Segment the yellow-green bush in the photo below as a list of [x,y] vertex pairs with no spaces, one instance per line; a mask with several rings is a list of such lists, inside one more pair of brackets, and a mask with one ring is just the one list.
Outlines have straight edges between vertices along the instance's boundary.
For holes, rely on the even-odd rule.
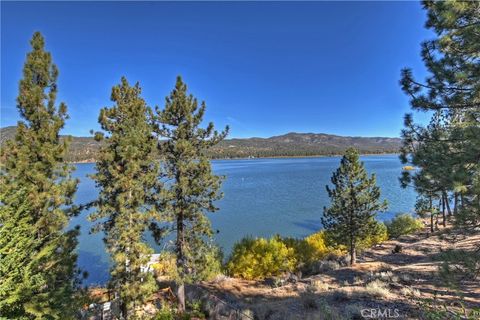
[[[302,266],[310,266],[315,262],[330,257],[339,257],[345,255],[347,251],[346,246],[337,244],[333,241],[333,237],[329,236],[328,232],[322,230],[311,235],[303,239],[274,237],[270,239],[258,238],[245,238],[234,245],[231,256],[226,265],[226,269],[231,276],[249,279],[261,279],[266,277],[279,275],[284,272],[290,272],[294,271]],[[359,243],[358,249],[363,250],[388,239],[387,232],[387,227],[382,223],[376,222],[372,227],[372,234],[368,237]]]
[[280,240],[289,248],[293,249],[294,254],[297,264],[297,265],[302,264],[306,264],[310,263],[315,260],[318,255],[316,248],[314,247],[304,239],[302,239],[287,237]]
[[389,238],[388,234],[387,227],[384,223],[376,221],[375,222],[372,227],[372,233],[364,239],[360,241],[358,249],[360,249],[360,250],[369,248],[375,245],[385,241]]
[[314,262],[323,259],[327,256],[340,256],[345,254],[346,250],[345,246],[337,245],[328,240],[328,234],[324,231],[320,231],[303,239],[291,238],[283,238],[276,236],[270,239],[259,238],[255,239],[251,238],[245,238],[235,245],[230,258],[227,263],[226,268],[229,274],[235,277],[241,277],[247,279],[260,279],[271,276],[275,276],[287,271],[291,272],[296,270],[303,266],[309,266]]
[[329,252],[329,248],[327,247],[325,233],[324,231],[319,231],[305,238],[305,242],[312,248],[314,249],[314,259],[321,259],[326,256]]
[[412,233],[422,229],[423,227],[423,222],[419,219],[414,218],[413,216],[407,213],[402,214],[398,214],[390,221],[385,223],[387,227],[388,233],[389,238],[396,238],[400,236]]
[[[217,246],[207,245],[198,249],[190,258],[187,262],[191,268],[191,272],[186,280],[188,282],[193,282],[212,279],[222,272],[222,253]],[[171,280],[174,280],[178,278],[178,272],[176,264],[176,255],[172,252],[165,251],[160,254],[159,261],[152,265],[156,275],[159,277]]]
[[346,253],[346,247],[335,243],[329,238],[328,232],[323,230],[315,233],[305,238],[306,242],[315,249],[315,260],[323,259],[328,255],[340,256]]
[[177,278],[178,276],[176,264],[176,258],[174,253],[165,251],[160,254],[158,262],[154,263],[152,266],[157,276],[166,278],[172,280]]
[[245,238],[234,245],[231,256],[226,266],[227,270],[231,276],[247,279],[260,279],[271,276],[280,275],[281,273],[294,270],[297,264],[294,249],[287,246],[280,237],[277,236],[270,239],[260,238]]
[[324,258],[328,255],[334,255],[339,256],[345,254],[345,248],[346,247],[334,244],[329,244],[327,238],[327,233],[324,231],[319,231],[303,239],[291,238],[289,237],[281,239],[288,248],[292,248],[294,251],[295,257],[299,265],[306,265]]

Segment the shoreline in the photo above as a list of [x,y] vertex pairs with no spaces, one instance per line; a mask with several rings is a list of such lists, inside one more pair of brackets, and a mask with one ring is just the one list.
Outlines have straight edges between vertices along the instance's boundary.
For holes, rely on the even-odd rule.
[[[276,156],[254,157],[243,157],[221,158],[213,158],[209,160],[214,161],[221,160],[246,160],[269,159],[290,159],[313,158],[321,158],[336,157],[340,157],[344,154],[333,154],[331,155],[310,155],[288,156]],[[401,153],[393,153],[387,152],[389,153],[368,153],[360,154],[360,156],[377,156],[386,155],[398,155]],[[66,163],[73,164],[79,164],[96,163],[96,160],[90,159],[89,160],[73,161]]]

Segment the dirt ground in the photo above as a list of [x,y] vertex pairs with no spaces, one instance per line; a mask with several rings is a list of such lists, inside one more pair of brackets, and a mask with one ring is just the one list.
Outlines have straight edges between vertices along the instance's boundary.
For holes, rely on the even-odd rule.
[[[439,261],[438,256],[447,249],[472,251],[480,247],[480,232],[463,235],[459,234],[448,225],[431,234],[427,225],[421,232],[385,242],[360,254],[357,265],[350,267],[342,267],[281,284],[262,281],[250,281],[225,277],[220,278],[215,281],[202,284],[200,290],[204,291],[225,308],[235,310],[238,318],[245,319],[360,319],[369,318],[422,319],[420,310],[425,309],[425,303],[434,304],[441,308],[458,309],[461,301],[467,309],[480,306],[480,280],[463,280],[458,291],[445,287],[438,274]],[[400,253],[392,253],[396,245],[403,247]],[[219,314],[211,318],[222,319]]]

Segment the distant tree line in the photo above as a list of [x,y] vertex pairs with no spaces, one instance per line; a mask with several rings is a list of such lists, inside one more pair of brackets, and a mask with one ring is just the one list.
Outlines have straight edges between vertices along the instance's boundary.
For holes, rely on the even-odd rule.
[[[245,158],[252,157],[258,158],[279,157],[302,157],[325,156],[336,156],[344,154],[348,147],[349,146],[341,147],[319,147],[311,148],[292,145],[290,148],[273,148],[264,150],[255,148],[237,148],[237,149],[225,147],[222,144],[212,149],[208,154],[209,158],[216,159]],[[393,148],[380,148],[360,148],[359,152],[363,154],[375,154],[398,153],[399,149]]]
[[[226,139],[221,141],[210,149],[205,151],[206,156],[211,159],[255,158],[278,157],[300,157],[323,156],[334,156],[344,154],[348,147],[354,146],[362,154],[374,154],[399,153],[401,145],[401,139],[397,138],[375,138],[338,136],[323,134],[301,133],[290,133],[281,136],[266,138],[232,139]],[[69,162],[96,161],[103,141],[96,141],[91,137],[83,137],[61,136],[61,139],[70,139],[69,147],[65,156],[65,160]],[[15,127],[1,128],[2,143],[8,139],[12,139],[15,135]],[[157,158],[161,158],[162,154],[157,154]]]

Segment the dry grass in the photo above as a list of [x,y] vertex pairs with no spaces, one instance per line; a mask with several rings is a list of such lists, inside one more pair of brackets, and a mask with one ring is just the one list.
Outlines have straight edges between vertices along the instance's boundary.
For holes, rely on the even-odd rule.
[[315,292],[325,292],[329,290],[330,288],[329,284],[324,282],[320,280],[313,280],[311,284],[311,285],[314,289]]
[[398,276],[400,282],[406,285],[412,284],[415,280],[411,274],[407,273],[400,273]]
[[93,287],[89,289],[88,294],[89,294],[89,298],[96,303],[104,303],[110,301],[109,290],[105,288],[101,288]]
[[414,298],[419,298],[421,295],[420,291],[417,289],[410,287],[404,287],[400,289],[400,293],[404,296]]
[[387,299],[392,298],[392,296],[391,292],[388,288],[388,285],[384,282],[380,280],[377,279],[369,283],[365,286],[365,292],[369,295],[378,298]]

